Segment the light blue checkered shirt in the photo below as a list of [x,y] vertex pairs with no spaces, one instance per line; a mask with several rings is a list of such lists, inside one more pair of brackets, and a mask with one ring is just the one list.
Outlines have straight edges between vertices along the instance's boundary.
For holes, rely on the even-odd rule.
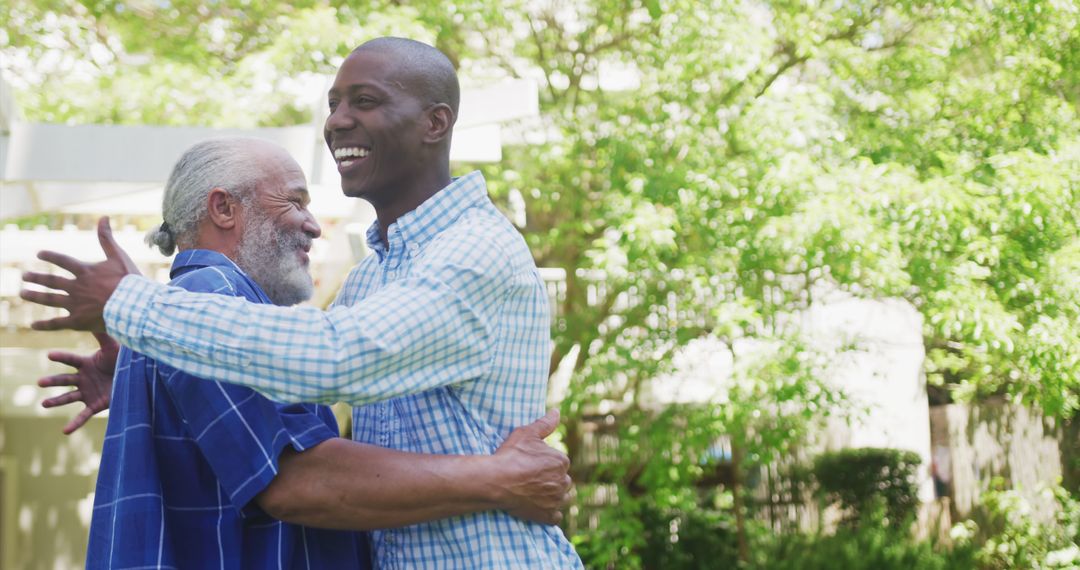
[[[474,172],[455,181],[388,228],[388,243],[382,243],[376,222],[367,235],[375,254],[362,261],[350,274],[333,307],[325,312],[309,307],[284,308],[252,304],[219,296],[193,294],[134,277],[125,277],[105,308],[108,331],[125,345],[191,373],[255,388],[275,400],[289,402],[347,402],[360,405],[354,412],[354,436],[357,440],[406,451],[447,454],[491,454],[512,429],[543,415],[550,346],[550,319],[545,288],[524,240],[488,199],[482,174]],[[372,534],[373,546],[381,568],[582,568],[580,560],[558,527],[523,522],[502,512],[492,511]]]

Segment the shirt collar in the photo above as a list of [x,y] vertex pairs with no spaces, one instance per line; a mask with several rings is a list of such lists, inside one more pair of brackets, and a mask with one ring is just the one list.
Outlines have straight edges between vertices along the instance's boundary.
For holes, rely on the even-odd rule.
[[[467,210],[488,201],[486,183],[480,171],[474,171],[464,176],[453,179],[451,183],[437,192],[413,210],[400,217],[389,229],[400,233],[404,242],[421,246],[450,226]],[[366,235],[368,246],[374,251],[382,251],[385,247],[381,239],[379,222],[376,220],[369,228]]]
[[219,252],[211,250],[201,249],[189,249],[178,252],[172,264],[170,272],[170,278],[175,279],[181,275],[199,268],[210,266],[221,266],[234,268],[242,274],[246,275],[230,258]]

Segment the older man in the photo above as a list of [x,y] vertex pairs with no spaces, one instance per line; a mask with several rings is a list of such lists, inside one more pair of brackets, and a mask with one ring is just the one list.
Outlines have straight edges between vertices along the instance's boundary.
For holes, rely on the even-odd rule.
[[[539,441],[554,428],[554,418],[522,429],[493,456],[468,457],[409,454],[336,438],[336,421],[327,407],[310,404],[279,405],[245,387],[197,379],[145,355],[125,348],[120,351],[92,519],[87,562],[89,568],[360,568],[369,565],[368,541],[352,532],[329,530],[389,527],[501,507],[551,521],[568,484],[565,458]],[[198,143],[180,158],[166,186],[162,224],[146,238],[168,255],[180,247],[171,271],[173,287],[289,306],[308,298],[313,292],[306,253],[321,230],[307,209],[308,195],[302,171],[283,149],[262,140],[233,138]]]
[[[346,401],[354,404],[354,439],[411,452],[491,454],[515,426],[522,425],[543,412],[550,345],[550,315],[544,286],[524,240],[491,203],[479,171],[452,180],[449,168],[449,147],[460,98],[456,73],[450,61],[433,47],[402,38],[379,38],[357,47],[342,64],[328,98],[330,113],[323,133],[337,162],[345,195],[369,200],[378,214],[367,240],[375,252],[352,271],[331,310],[277,308],[167,288],[137,277],[123,278],[132,268],[120,250],[108,243],[106,262],[90,265],[43,251],[42,257],[74,272],[73,281],[29,273],[24,279],[68,293],[22,292],[25,299],[68,309],[70,316],[34,325],[43,329],[71,327],[109,331],[123,343],[186,371],[252,387],[283,401]],[[387,567],[490,568],[578,568],[582,563],[559,528],[524,522],[497,511],[372,533],[377,562]]]

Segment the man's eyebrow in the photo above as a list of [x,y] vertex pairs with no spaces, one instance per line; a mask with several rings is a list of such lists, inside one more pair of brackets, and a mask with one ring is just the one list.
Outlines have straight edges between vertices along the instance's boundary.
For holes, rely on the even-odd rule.
[[[371,89],[380,92],[385,91],[375,84],[364,82],[350,84],[344,88],[347,95],[363,89]],[[328,96],[339,96],[342,91],[335,87],[331,87],[328,92]]]
[[291,193],[292,193],[294,197],[298,197],[302,200],[306,202],[310,202],[311,198],[309,190],[306,186],[298,186],[291,189]]

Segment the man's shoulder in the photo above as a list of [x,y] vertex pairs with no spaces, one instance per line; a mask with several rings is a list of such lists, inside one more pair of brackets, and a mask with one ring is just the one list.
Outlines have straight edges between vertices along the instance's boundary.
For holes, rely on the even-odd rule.
[[350,269],[342,285],[338,298],[341,299],[343,294],[352,289],[358,287],[367,279],[374,275],[378,267],[378,255],[371,253],[360,261]]
[[444,254],[456,254],[475,259],[492,258],[516,267],[523,265],[534,266],[530,251],[523,237],[507,218],[492,206],[491,208],[472,208],[433,239],[432,244],[434,250]]
[[234,296],[252,297],[247,290],[250,289],[243,275],[235,268],[223,265],[209,265],[189,271],[171,280],[170,285],[182,288],[191,292],[212,293]]

